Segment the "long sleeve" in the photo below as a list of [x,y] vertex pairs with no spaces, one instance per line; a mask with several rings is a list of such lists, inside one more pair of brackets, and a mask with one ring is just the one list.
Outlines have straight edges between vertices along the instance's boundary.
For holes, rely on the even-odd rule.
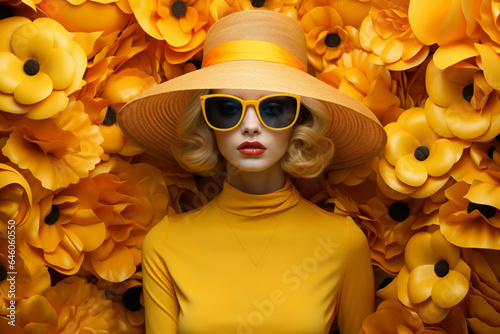
[[352,219],[348,218],[348,234],[349,236],[346,267],[341,292],[341,297],[338,318],[338,324],[341,334],[357,334],[361,328],[364,318],[373,312],[374,304],[374,281],[369,248],[366,238],[362,231],[358,228]]
[[165,246],[164,237],[164,226],[168,225],[167,216],[158,225],[147,234],[143,242],[142,251],[143,291],[145,311],[146,334],[177,334],[177,322],[179,310],[179,305],[175,294],[173,281],[170,275],[164,259],[162,256],[162,250]]

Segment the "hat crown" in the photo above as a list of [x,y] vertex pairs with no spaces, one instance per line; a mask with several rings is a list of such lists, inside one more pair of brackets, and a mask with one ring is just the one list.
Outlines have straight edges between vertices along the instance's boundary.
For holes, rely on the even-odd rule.
[[294,19],[284,14],[265,10],[252,10],[248,11],[242,11],[226,16],[214,23],[208,31],[204,43],[204,56],[215,47],[223,43],[235,41],[252,40],[269,42],[284,48],[300,61],[306,70],[307,68],[307,51],[305,34],[301,25]]

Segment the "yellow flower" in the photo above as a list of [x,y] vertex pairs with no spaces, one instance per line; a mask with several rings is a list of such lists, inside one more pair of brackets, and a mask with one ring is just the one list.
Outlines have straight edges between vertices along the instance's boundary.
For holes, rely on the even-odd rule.
[[371,62],[367,53],[361,50],[355,50],[347,54],[343,54],[337,62],[335,66],[325,68],[324,72],[317,75],[317,78],[327,83],[360,101],[373,111],[378,118],[382,118],[393,109],[399,109],[400,103],[399,98],[395,95],[396,91],[396,82],[392,80],[391,75],[388,69],[381,65],[376,65]]
[[331,66],[334,60],[338,59],[343,53],[347,53],[355,49],[360,49],[358,31],[353,27],[345,26],[339,13],[335,8],[328,6],[314,7],[304,15],[300,22],[306,34],[308,62],[317,73],[321,73],[325,67]]
[[[47,267],[35,264],[28,260],[24,256],[19,250],[17,241],[15,249],[9,247],[10,244],[7,237],[7,233],[0,236],[0,314],[9,314],[8,308],[12,299],[11,279],[15,276],[15,295],[14,299],[18,303],[21,299],[44,293],[43,292],[50,287],[51,279]],[[16,272],[15,275],[8,274],[8,272]]]
[[2,150],[3,154],[22,169],[29,169],[34,176],[41,181],[44,187],[51,190],[55,190],[76,183],[82,178],[88,176],[89,172],[100,160],[103,150],[100,146],[102,139],[97,126],[91,125],[88,115],[84,111],[84,104],[71,98],[67,108],[56,117],[42,120],[33,120],[25,118],[17,123]]
[[107,35],[113,32],[123,30],[130,20],[132,15],[129,7],[127,1],[123,0],[100,1],[98,0],[70,0],[62,1],[44,0],[40,2],[38,0],[37,7],[47,14],[47,16],[57,21],[65,27],[68,31],[75,32],[99,32],[103,35]]
[[169,0],[165,1],[153,0],[139,1],[141,0],[132,0],[129,2],[137,20],[143,29],[151,36],[159,40],[165,40],[169,49],[171,49],[171,53],[166,53],[167,61],[174,63],[181,63],[189,59],[197,52],[202,49],[210,16],[210,0]]
[[365,203],[359,206],[360,211],[371,219],[362,219],[360,225],[366,232],[372,257],[376,265],[389,274],[395,275],[400,271],[404,264],[404,256],[403,252],[408,241],[414,234],[431,225],[438,225],[439,221],[437,211],[429,214],[424,214],[425,199],[413,199],[405,202],[389,200],[383,201],[381,196],[374,196]]
[[11,17],[0,21],[0,75],[2,79],[0,83],[0,109],[10,113],[23,114],[32,119],[42,119],[54,116],[65,108],[68,102],[68,96],[83,85],[82,79],[87,63],[86,55],[81,47],[70,39],[68,32],[57,22],[48,18],[39,18],[32,22],[28,19],[23,17]]
[[441,231],[446,238],[452,243],[460,247],[477,248],[487,248],[500,250],[500,214],[497,213],[497,208],[500,208],[500,196],[498,196],[499,182],[483,182],[477,179],[470,185],[463,181],[457,183],[446,191],[446,195],[449,200],[441,206],[439,213],[440,219]]
[[49,266],[66,275],[73,275],[79,270],[83,261],[85,252],[90,252],[98,248],[103,242],[107,233],[105,224],[94,212],[98,205],[96,185],[87,177],[77,184],[48,195],[40,201],[39,216],[31,220],[19,234],[19,238],[24,241],[19,245],[20,249],[30,261]]
[[389,8],[380,10],[372,8],[369,15],[365,19],[362,24],[360,30],[360,42],[364,50],[370,53],[370,60],[379,65],[384,65],[390,70],[397,71],[401,71],[418,66],[425,60],[429,52],[429,47],[422,44],[414,35],[409,24],[407,11],[402,11],[398,9]]
[[[441,69],[436,64],[436,57],[427,66],[426,81],[426,86],[429,97],[425,105],[426,114],[429,124],[435,132],[444,137],[457,137],[464,140],[486,142],[491,140],[500,133],[500,93],[492,88],[485,79],[484,72],[473,62],[462,61],[452,66]],[[474,47],[473,54],[477,53]],[[466,56],[462,55],[459,60]]]
[[471,268],[460,257],[460,249],[447,241],[439,231],[432,232],[420,232],[414,235],[408,242],[405,249],[405,265],[396,278],[387,286],[376,293],[384,299],[391,299],[395,293],[400,301],[406,306],[414,309],[425,323],[434,324],[440,322],[447,316],[451,309],[463,300],[469,289],[469,281],[471,274]]
[[424,334],[441,333],[446,334],[446,331],[438,327],[429,327],[424,324],[422,320],[416,312],[406,307],[397,301],[395,300],[387,300],[379,304],[375,312],[367,317],[363,322],[362,329],[359,334],[398,334],[402,333],[409,334],[413,333],[418,334]]
[[106,298],[105,292],[99,289],[84,278],[75,276],[64,279],[50,288],[42,295],[33,296],[20,303],[16,321],[27,333],[118,333],[119,323],[121,319],[117,318],[117,311],[112,308],[112,301]]
[[414,33],[423,44],[431,45],[436,43],[441,46],[474,38],[478,39],[480,32],[479,26],[474,17],[474,12],[471,3],[451,0],[447,0],[439,2],[432,0],[414,0],[409,2],[409,21]]
[[94,210],[97,215],[106,225],[106,237],[102,245],[85,255],[84,268],[91,272],[96,276],[112,282],[120,282],[132,276],[141,262],[141,246],[146,233],[167,214],[167,206],[169,202],[167,186],[159,169],[148,164],[142,163],[129,164],[117,157],[113,157],[108,161],[100,164],[92,171],[91,176],[97,186],[99,207]]
[[33,199],[31,188],[26,179],[14,168],[5,164],[0,164],[0,234],[7,235],[8,221],[13,220],[16,228],[22,227],[29,219],[31,214]]
[[[463,142],[453,139],[440,138],[428,125],[423,108],[413,108],[405,111],[400,117],[397,122],[388,124],[385,128],[388,135],[388,140],[379,164],[378,182],[388,187],[381,187],[382,192],[390,198],[401,199],[405,196],[419,198],[431,196],[445,185],[449,177],[449,171],[460,158],[463,151]],[[394,194],[383,189],[393,189]]]
[[495,250],[473,250],[470,254],[470,259],[465,259],[472,269],[471,282],[471,291],[467,296],[465,305],[467,322],[470,333],[491,333],[500,330],[500,309],[498,305],[500,301],[500,269],[498,266],[498,261],[499,251]]

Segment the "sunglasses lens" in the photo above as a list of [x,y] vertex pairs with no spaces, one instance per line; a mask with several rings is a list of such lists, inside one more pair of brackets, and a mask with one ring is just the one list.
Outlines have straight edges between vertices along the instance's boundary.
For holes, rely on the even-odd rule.
[[208,97],[205,101],[205,110],[208,122],[215,128],[224,129],[228,129],[234,127],[239,121],[241,117],[243,107],[240,101],[237,100],[230,97]]
[[289,96],[275,96],[266,99],[260,102],[259,107],[261,117],[263,122],[268,126],[275,129],[279,129],[284,128],[292,124],[296,117],[297,111],[297,99],[293,97]]

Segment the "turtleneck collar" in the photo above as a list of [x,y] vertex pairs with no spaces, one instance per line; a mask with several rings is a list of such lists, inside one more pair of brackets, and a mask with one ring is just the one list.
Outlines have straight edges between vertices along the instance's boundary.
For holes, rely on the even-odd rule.
[[224,181],[224,188],[217,198],[218,204],[221,209],[230,213],[237,215],[252,217],[281,212],[297,204],[300,200],[301,196],[297,189],[295,188],[289,178],[286,178],[285,186],[279,190],[268,194],[252,194],[246,193],[234,187],[228,183]]

